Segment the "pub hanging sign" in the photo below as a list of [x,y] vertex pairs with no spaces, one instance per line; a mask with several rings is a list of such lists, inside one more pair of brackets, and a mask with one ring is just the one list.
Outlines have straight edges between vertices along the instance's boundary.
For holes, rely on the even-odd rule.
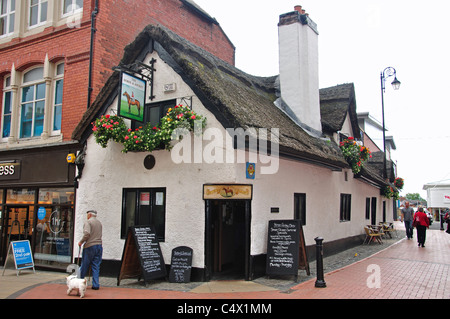
[[12,160],[10,161],[0,161],[0,181],[13,180],[15,180],[20,179],[21,173],[21,164],[20,160]]
[[118,110],[119,116],[123,117],[140,122],[144,122],[146,87],[146,81],[130,74],[123,72],[121,74],[121,80],[119,84],[119,88]]

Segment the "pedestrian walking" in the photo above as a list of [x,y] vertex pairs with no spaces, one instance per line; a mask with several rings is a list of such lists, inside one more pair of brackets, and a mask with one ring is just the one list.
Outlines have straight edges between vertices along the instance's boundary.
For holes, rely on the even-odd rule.
[[410,205],[408,201],[405,202],[405,207],[401,209],[401,213],[402,215],[401,220],[405,225],[406,233],[408,240],[413,238],[413,221],[414,211],[412,207],[410,207]]
[[414,216],[414,220],[413,225],[417,230],[418,246],[424,247],[425,242],[426,238],[426,231],[429,226],[429,221],[428,217],[424,211],[422,206],[419,206],[417,211]]
[[84,244],[81,267],[80,270],[80,278],[84,278],[88,272],[90,266],[92,270],[92,289],[97,290],[99,289],[99,282],[100,266],[102,259],[102,254],[103,250],[102,245],[102,224],[97,218],[97,213],[95,210],[87,211],[87,219],[84,224],[83,229],[83,236],[78,244],[80,247]]
[[447,224],[447,228],[446,232],[450,234],[450,212],[447,208],[447,211],[444,217],[444,222],[448,223]]

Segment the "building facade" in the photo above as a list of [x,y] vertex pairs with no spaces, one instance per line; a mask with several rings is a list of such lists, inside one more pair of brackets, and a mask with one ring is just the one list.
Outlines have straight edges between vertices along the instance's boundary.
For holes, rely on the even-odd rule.
[[[172,249],[183,245],[193,249],[193,280],[207,280],[231,273],[248,280],[265,274],[268,225],[269,220],[298,219],[302,221],[307,246],[312,247],[316,236],[324,237],[330,249],[360,241],[365,225],[392,220],[392,202],[382,196],[380,190],[388,184],[368,162],[358,174],[354,174],[339,149],[340,131],[359,137],[353,85],[343,85],[310,94],[297,108],[313,108],[300,113],[286,101],[292,99],[298,102],[290,92],[283,92],[283,83],[278,76],[265,78],[251,76],[220,60],[179,35],[162,26],[148,26],[124,50],[122,65],[138,62],[147,65],[154,63],[158,67],[151,82],[153,98],[146,97],[147,124],[173,120],[164,116],[180,104],[208,120],[202,134],[186,134],[180,142],[174,142],[171,152],[166,150],[123,152],[124,142],[110,142],[104,147],[99,146],[91,124],[101,116],[111,117],[119,114],[121,77],[120,72],[114,72],[89,111],[85,113],[72,138],[86,145],[83,171],[76,197],[76,235],[80,234],[85,210],[96,209],[104,228],[104,250],[102,270],[116,275],[120,266],[126,233],[130,226],[152,224],[155,228],[165,262],[169,266]],[[293,12],[280,16],[280,26],[296,40],[303,27],[317,36],[314,24],[304,12],[297,9]],[[135,132],[141,123],[125,119],[129,132]],[[295,80],[299,86],[304,80],[289,77],[288,83]],[[309,37],[313,46],[317,44],[317,39]],[[294,59],[286,59],[283,63],[291,63]],[[312,116],[311,120],[305,121],[305,116]]]
[[72,133],[113,72],[112,68],[119,64],[124,48],[147,24],[161,24],[182,35],[230,64],[234,64],[234,47],[217,22],[191,0],[141,1],[124,1],[110,5],[111,1],[93,0],[49,0],[25,1],[5,0],[0,3],[0,89],[1,120],[0,153],[0,206],[0,264],[3,264],[10,240],[27,239],[31,240],[36,266],[64,268],[72,257],[76,189],[73,185],[77,182],[75,155],[82,151],[83,145],[72,139]]

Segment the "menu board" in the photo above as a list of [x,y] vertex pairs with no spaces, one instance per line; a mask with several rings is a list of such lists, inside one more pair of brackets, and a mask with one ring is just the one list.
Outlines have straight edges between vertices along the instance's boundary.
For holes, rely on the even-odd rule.
[[171,269],[169,275],[169,282],[176,283],[186,283],[190,282],[191,271],[192,265],[193,251],[190,247],[182,246],[181,247],[177,247],[172,250]]
[[146,281],[167,276],[166,275],[166,271],[165,264],[159,244],[153,226],[133,226],[135,227],[130,227],[124,249],[122,260],[121,269],[118,278],[118,286],[121,279],[133,277],[142,277]]
[[267,275],[295,275],[297,279],[298,272],[299,256],[299,242],[300,234],[299,230],[301,225],[299,220],[274,220],[269,221],[267,249],[266,270]]

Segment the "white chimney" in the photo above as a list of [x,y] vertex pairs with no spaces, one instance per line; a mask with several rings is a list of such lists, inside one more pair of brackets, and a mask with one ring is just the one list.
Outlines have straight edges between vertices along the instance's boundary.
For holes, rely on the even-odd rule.
[[320,134],[322,130],[320,112],[318,56],[318,36],[317,25],[310,19],[301,6],[296,6],[295,11],[281,15],[278,26],[279,34],[279,55],[280,85],[281,97],[284,103],[291,110],[286,112],[291,115],[298,124],[312,132]]

